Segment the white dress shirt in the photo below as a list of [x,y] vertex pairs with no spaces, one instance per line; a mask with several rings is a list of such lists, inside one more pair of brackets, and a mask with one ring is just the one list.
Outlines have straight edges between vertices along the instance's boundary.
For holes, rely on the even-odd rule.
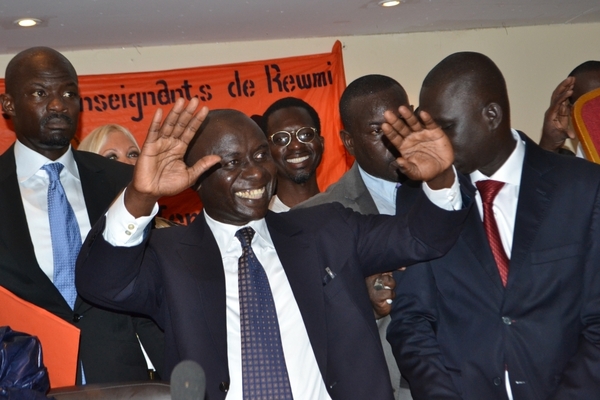
[[[504,249],[509,259],[511,258],[512,245],[521,177],[525,153],[525,142],[521,139],[516,131],[512,130],[513,136],[516,142],[515,148],[509,157],[501,167],[489,178],[477,170],[469,175],[474,185],[478,181],[491,179],[497,181],[506,183],[498,193],[493,203],[493,210]],[[476,197],[476,201],[480,215],[483,221],[483,207],[480,194],[477,192]]]
[[[492,207],[497,224],[501,240],[508,259],[510,260],[513,241],[514,230],[518,201],[522,171],[525,154],[525,143],[520,137],[516,131],[512,130],[513,136],[516,142],[515,148],[509,157],[505,162],[492,176],[488,177],[477,170],[469,175],[474,185],[478,181],[491,179],[497,181],[505,183],[494,200]],[[509,377],[510,364],[508,365],[505,374],[506,389],[509,400],[513,400]],[[483,221],[483,207],[480,194],[477,192],[476,197],[476,201],[480,215]]]
[[396,211],[396,199],[398,183],[385,180],[371,175],[366,172],[358,164],[358,169],[362,179],[374,202],[380,214],[391,215],[395,215]]
[[53,255],[48,210],[47,195],[49,184],[49,178],[47,172],[40,169],[43,165],[55,162],[65,165],[60,174],[61,183],[75,214],[83,241],[91,228],[90,222],[83,194],[79,173],[70,147],[59,159],[53,161],[25,146],[17,140],[14,148],[17,178],[29,231],[37,261],[44,273],[53,281]]
[[277,213],[286,212],[290,210],[290,208],[281,201],[276,194],[274,195],[273,195],[269,204],[269,210],[270,210]]

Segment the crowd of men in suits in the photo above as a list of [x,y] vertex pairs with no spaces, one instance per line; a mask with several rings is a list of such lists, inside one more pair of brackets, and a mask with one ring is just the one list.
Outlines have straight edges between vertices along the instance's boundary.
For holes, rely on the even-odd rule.
[[[4,113],[11,118],[18,141],[0,157],[0,204],[6,213],[0,232],[0,285],[26,300],[52,312],[81,329],[77,383],[115,382],[148,379],[140,342],[165,380],[178,362],[189,358],[206,367],[207,399],[256,399],[592,399],[600,389],[600,167],[580,158],[556,154],[570,133],[568,106],[584,93],[600,86],[598,62],[585,63],[556,88],[545,118],[541,147],[511,126],[507,87],[501,72],[490,58],[480,53],[462,52],[447,56],[429,72],[423,83],[416,113],[400,83],[386,76],[366,75],[349,84],[340,101],[342,145],[356,158],[353,167],[336,183],[319,195],[315,175],[324,148],[318,116],[311,106],[297,99],[284,99],[271,106],[258,123],[237,111],[198,109],[198,100],[178,101],[164,119],[161,110],[155,115],[135,168],[71,148],[80,110],[77,75],[69,60],[53,49],[40,47],[19,52],[6,67],[6,92],[0,96]],[[191,225],[158,230],[151,229],[159,198],[196,187],[205,209]],[[62,243],[76,241],[74,255],[62,257]],[[66,216],[57,224],[56,209],[63,207]]]

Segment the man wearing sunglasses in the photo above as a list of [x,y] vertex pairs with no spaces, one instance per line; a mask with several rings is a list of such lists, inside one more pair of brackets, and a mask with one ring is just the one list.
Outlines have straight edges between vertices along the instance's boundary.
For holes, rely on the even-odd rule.
[[320,134],[320,119],[315,109],[299,98],[288,97],[276,101],[264,112],[260,126],[267,136],[272,157],[277,167],[277,186],[276,193],[272,198],[268,208],[275,212],[283,212],[319,193],[319,188],[317,182],[316,171],[321,161],[323,150],[323,138]]

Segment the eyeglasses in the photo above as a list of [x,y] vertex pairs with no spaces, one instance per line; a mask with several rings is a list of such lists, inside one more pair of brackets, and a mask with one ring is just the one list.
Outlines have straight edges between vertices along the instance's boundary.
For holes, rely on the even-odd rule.
[[307,144],[311,142],[316,137],[317,133],[317,129],[313,127],[302,127],[294,131],[290,132],[286,131],[280,131],[276,132],[269,137],[273,144],[277,146],[284,147],[288,146],[292,142],[292,137],[294,134],[296,138],[299,142]]

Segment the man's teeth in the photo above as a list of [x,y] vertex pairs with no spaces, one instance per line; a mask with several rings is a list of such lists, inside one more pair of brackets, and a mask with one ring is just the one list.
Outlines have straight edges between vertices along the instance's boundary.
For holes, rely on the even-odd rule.
[[250,190],[235,192],[236,196],[247,199],[258,199],[262,197],[265,191],[265,187],[261,187],[263,188]]
[[300,163],[308,159],[310,157],[308,156],[302,156],[304,157],[293,158],[285,160],[289,163]]

